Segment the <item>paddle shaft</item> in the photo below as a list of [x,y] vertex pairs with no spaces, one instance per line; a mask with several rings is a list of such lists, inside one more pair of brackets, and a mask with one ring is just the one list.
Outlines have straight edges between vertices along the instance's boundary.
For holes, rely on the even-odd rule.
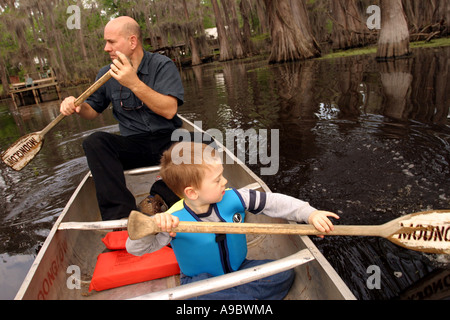
[[[385,236],[383,229],[384,226],[334,226],[334,231],[328,233],[321,232],[312,225],[290,224],[270,224],[248,223],[201,222],[194,222],[180,221],[177,227],[171,229],[171,231],[177,233],[204,233],[227,234],[263,234],[286,235],[325,235],[376,236]],[[132,211],[128,220],[127,228],[131,239],[134,240],[140,239],[146,236],[163,232],[158,226],[153,218],[145,215],[137,211]]]
[[[111,76],[110,72],[107,72],[77,98],[74,103],[76,107],[77,106],[81,105],[84,101],[96,91],[111,78]],[[65,115],[61,114],[50,123],[41,131],[40,132],[41,137],[45,135],[47,133],[54,127],[62,120],[65,118]]]
[[[186,233],[204,233],[227,234],[252,234],[256,235],[260,234],[285,235],[302,235],[306,236],[313,235],[324,235],[325,233],[321,232],[311,225],[289,224],[258,224],[246,223],[242,224],[232,223],[193,222],[185,222],[181,221],[177,227],[172,230],[173,232]],[[380,226],[334,226],[334,230],[326,235],[357,236],[381,236]],[[155,225],[155,229],[153,232],[159,233],[162,230]]]
[[[173,232],[186,233],[205,233],[228,234],[251,234],[296,235],[322,235],[325,233],[318,231],[313,225],[285,224],[254,224],[250,223],[238,224],[234,223],[192,222],[187,222],[181,221],[177,227],[172,230]],[[80,222],[69,222],[61,223],[58,229],[61,230],[107,230],[121,228],[126,228],[128,224],[126,220],[118,220],[116,221]],[[333,231],[326,235],[357,236],[380,236],[380,230],[381,226],[335,226]],[[160,228],[152,222],[148,223],[146,235],[156,234],[162,232]]]
[[[328,233],[321,232],[311,225],[287,224],[267,224],[233,223],[187,222],[179,222],[179,225],[171,230],[172,232],[189,233],[242,234],[240,233],[251,234],[295,235],[304,236],[320,235],[339,236],[366,236],[383,237],[396,244],[412,250],[431,253],[446,254],[450,254],[450,221],[449,212],[442,211],[408,215],[378,226],[334,226],[334,230]],[[142,213],[132,212],[128,222],[128,231],[130,239],[135,240],[163,231],[156,224],[153,219],[145,216]]]
[[[176,233],[199,233],[222,234],[256,234],[279,235],[320,236],[324,235],[331,236],[359,236],[382,237],[398,245],[408,249],[430,253],[445,254],[450,254],[450,212],[441,210],[412,214],[398,218],[382,225],[372,226],[344,226],[340,225],[334,226],[334,230],[328,233],[321,232],[311,225],[291,224],[265,224],[243,223],[207,222],[192,222],[180,221],[178,226],[169,231]],[[138,240],[150,235],[154,235],[164,231],[159,228],[153,218],[137,211],[131,211],[128,221],[124,220],[112,222],[73,222],[61,223],[58,230],[105,230],[117,226],[126,227],[130,240]]]

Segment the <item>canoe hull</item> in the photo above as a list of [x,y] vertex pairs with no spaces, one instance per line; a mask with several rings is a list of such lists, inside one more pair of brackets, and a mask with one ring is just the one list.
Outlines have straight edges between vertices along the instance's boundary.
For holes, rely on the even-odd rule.
[[[98,292],[88,292],[89,283],[93,273],[98,255],[106,249],[101,240],[108,231],[57,230],[61,222],[88,222],[101,220],[95,193],[95,185],[89,172],[81,182],[53,227],[16,296],[16,299],[74,300],[85,299],[127,299],[139,297],[150,293],[177,287],[179,283],[179,277],[175,276]],[[355,299],[355,297],[332,267],[309,238],[299,236],[259,235],[257,236],[248,236],[248,259],[270,259],[277,260],[285,258],[307,249],[313,254],[314,260],[296,267],[296,280],[286,299],[299,300],[328,300]],[[237,159],[234,164],[224,164],[224,174],[227,178],[229,187],[240,188],[251,185],[256,186],[258,191],[271,192],[266,184]],[[148,195],[151,185],[157,178],[158,168],[130,171],[126,175],[127,185],[138,203]],[[257,223],[286,223],[286,221],[274,219],[265,216],[248,214],[248,222]],[[194,125],[183,118],[185,127],[191,131],[195,129]],[[224,148],[224,152],[230,152]]]

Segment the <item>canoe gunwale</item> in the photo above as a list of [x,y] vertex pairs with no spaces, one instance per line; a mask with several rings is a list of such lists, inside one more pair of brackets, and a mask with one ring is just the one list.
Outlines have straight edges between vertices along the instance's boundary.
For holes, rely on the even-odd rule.
[[315,259],[313,254],[307,248],[288,257],[271,262],[255,267],[208,279],[203,280],[173,288],[136,297],[128,300],[184,300],[230,288],[265,278],[266,277],[292,269],[298,266],[309,262]]

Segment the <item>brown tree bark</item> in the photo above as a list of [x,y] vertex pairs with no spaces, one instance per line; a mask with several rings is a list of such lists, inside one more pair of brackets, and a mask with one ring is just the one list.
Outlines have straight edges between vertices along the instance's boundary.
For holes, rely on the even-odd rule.
[[367,28],[363,22],[364,19],[362,17],[355,0],[333,0],[331,3],[331,7],[333,23],[332,39],[333,43],[333,49],[345,49],[365,45],[365,31]]
[[257,16],[258,16],[259,24],[259,32],[260,34],[264,34],[269,32],[269,28],[267,19],[267,15],[265,9],[264,1],[261,1],[257,0],[255,4]]
[[439,22],[441,25],[441,31],[442,29],[441,35],[449,35],[450,33],[450,1],[441,1],[435,0],[436,4],[436,9],[434,13],[434,20]]
[[310,25],[308,19],[307,12],[303,0],[265,0],[271,34],[272,42],[271,54],[269,60],[270,63],[275,63],[289,61],[302,60],[320,56],[320,49],[312,34]]
[[[81,27],[81,28],[77,30],[77,34],[79,43],[79,46],[81,50],[82,56],[84,61],[88,61],[89,58],[88,57],[87,51],[84,39],[84,34],[83,27]],[[80,8],[82,7],[82,3],[81,0],[77,0],[77,4]]]
[[239,26],[236,9],[236,5],[235,1],[227,0],[222,0],[223,4],[227,3],[227,7],[231,14],[231,25],[229,25],[233,48],[234,48],[234,57],[238,59],[243,59],[246,55],[243,46],[243,42]]
[[2,84],[4,94],[9,94],[10,92],[9,84],[6,66],[3,59],[0,54],[0,84]]
[[403,0],[402,2],[409,26],[411,34],[411,39],[417,40],[422,39],[427,39],[433,32],[435,35],[442,36],[448,35],[450,31],[450,1],[434,0]]
[[243,31],[242,38],[244,51],[248,56],[253,55],[254,51],[254,47],[251,38],[250,14],[250,5],[247,0],[241,0],[239,4],[240,8],[241,15],[243,22]]
[[[202,63],[198,50],[197,45],[194,38],[190,27],[188,27],[188,36],[190,45],[192,62],[191,62],[193,67]],[[189,15],[186,0],[183,0],[183,5],[186,22],[189,22]]]
[[211,0],[215,16],[217,30],[220,48],[220,54],[219,61],[225,61],[233,59],[232,53],[230,50],[225,28],[220,10],[217,0]]
[[406,56],[410,54],[409,39],[409,31],[401,0],[380,0],[381,4],[381,29],[378,44],[377,60],[393,59]]

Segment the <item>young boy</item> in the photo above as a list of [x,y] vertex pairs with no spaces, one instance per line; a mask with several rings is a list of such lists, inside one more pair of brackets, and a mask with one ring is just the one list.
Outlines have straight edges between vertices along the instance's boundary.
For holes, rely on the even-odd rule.
[[[154,216],[157,225],[165,232],[134,241],[128,238],[126,246],[128,252],[138,256],[158,250],[171,243],[181,270],[181,285],[252,267],[269,262],[268,260],[260,261],[250,261],[246,259],[247,247],[245,235],[228,235],[175,233],[170,231],[181,221],[228,222],[243,223],[246,211],[255,214],[263,214],[272,217],[312,224],[324,234],[334,229],[329,217],[339,218],[335,213],[315,210],[307,203],[285,195],[270,193],[263,193],[246,189],[226,189],[227,180],[223,175],[223,166],[214,148],[205,145],[181,142],[175,145],[163,154],[161,162],[161,175],[166,184],[183,200],[174,205],[169,211]],[[199,299],[219,300],[269,300],[284,299],[294,280],[293,269],[285,272],[243,285],[199,297]]]

